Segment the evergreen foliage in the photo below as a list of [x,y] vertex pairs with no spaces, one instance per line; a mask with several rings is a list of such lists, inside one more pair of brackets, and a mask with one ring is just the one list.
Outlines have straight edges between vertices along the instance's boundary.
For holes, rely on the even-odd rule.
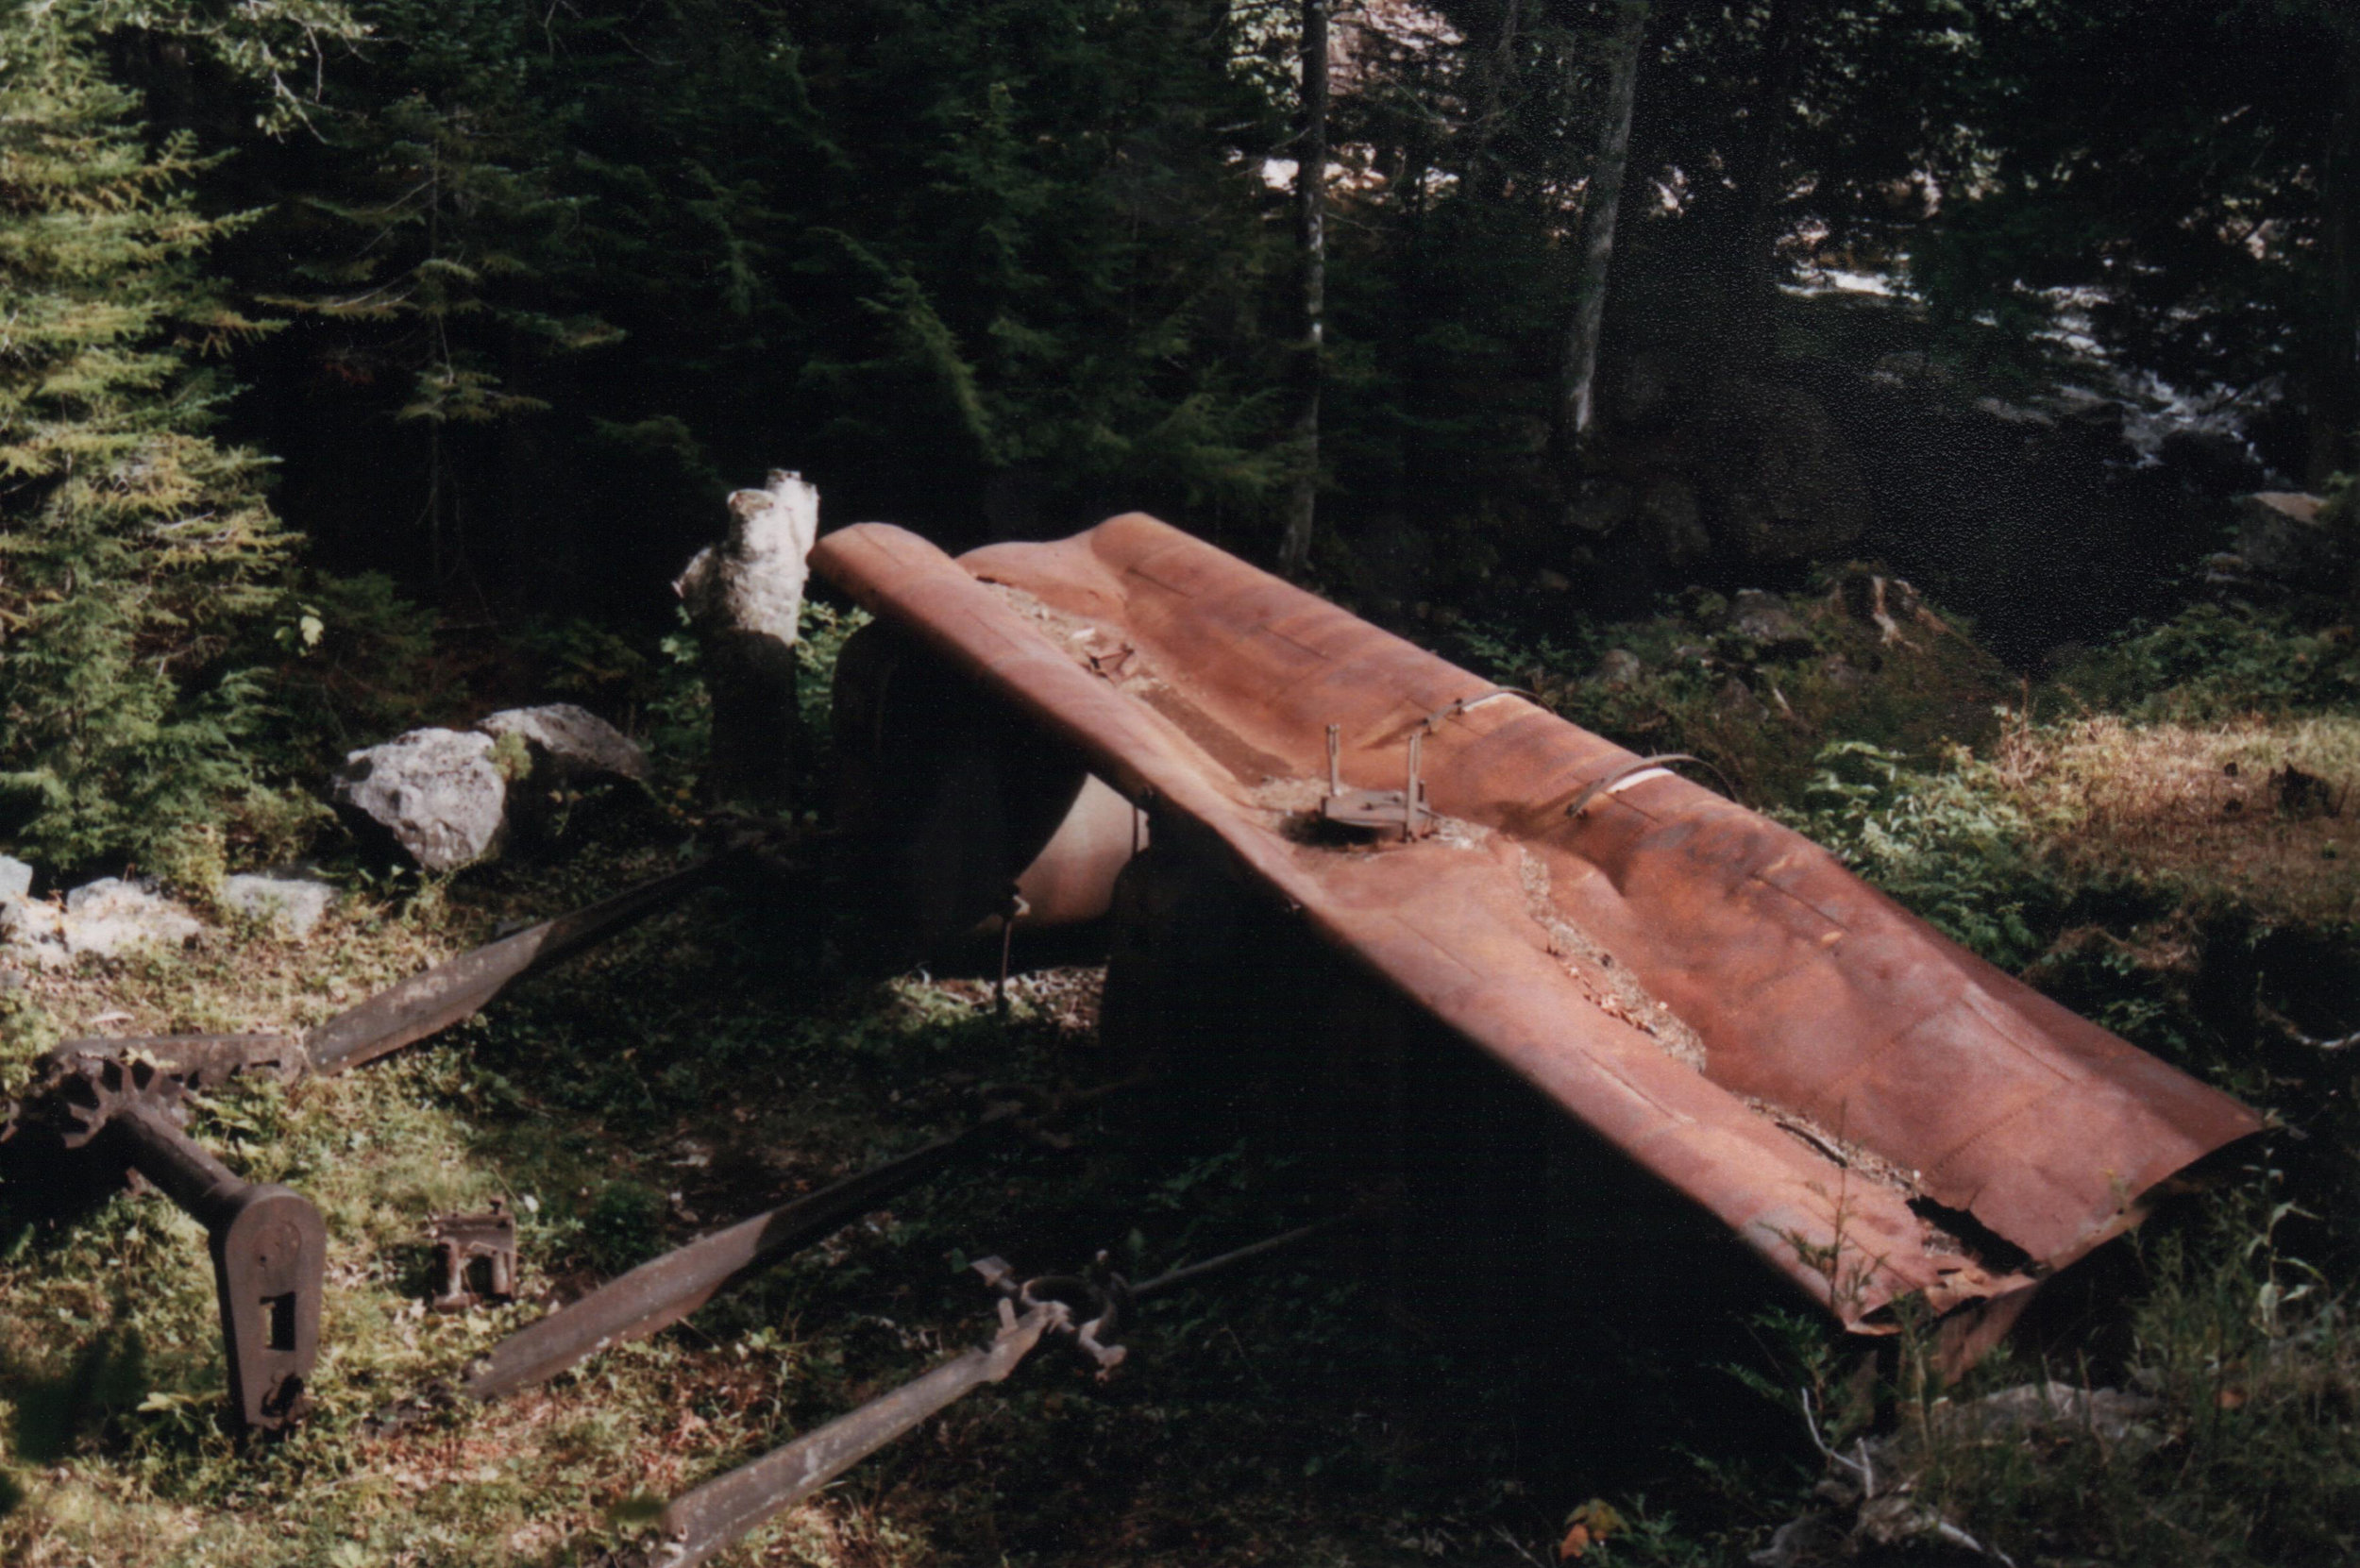
[[48,861],[69,865],[122,854],[154,860],[228,807],[255,823],[286,811],[246,750],[267,715],[266,691],[251,649],[255,627],[273,606],[296,543],[262,499],[263,457],[212,438],[228,386],[213,362],[263,329],[228,303],[198,267],[206,248],[247,219],[200,213],[189,187],[210,166],[185,131],[145,143],[134,96],[107,78],[96,45],[97,7],[54,4],[15,9],[0,25],[0,815],[8,836]]

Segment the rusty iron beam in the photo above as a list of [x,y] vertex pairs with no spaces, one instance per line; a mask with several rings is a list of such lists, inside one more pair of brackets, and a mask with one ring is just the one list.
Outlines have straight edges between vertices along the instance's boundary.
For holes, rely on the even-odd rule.
[[634,886],[595,904],[526,928],[399,983],[306,1034],[304,1044],[311,1072],[323,1075],[358,1066],[432,1035],[480,1011],[511,985],[588,948],[714,881],[728,862],[716,856]]
[[660,1516],[654,1543],[608,1560],[617,1568],[685,1568],[702,1562],[974,1390],[1005,1379],[1051,1329],[1068,1323],[1062,1305],[1045,1301],[1020,1316],[1004,1299],[1000,1305],[1000,1328],[991,1342],[969,1350],[885,1395],[673,1500]]
[[959,1160],[986,1153],[1024,1131],[1063,1147],[1041,1124],[1144,1086],[1150,1080],[1134,1076],[1054,1098],[1023,1092],[1037,1107],[1028,1112],[1020,1098],[995,1102],[972,1123],[795,1201],[716,1230],[635,1268],[511,1336],[470,1365],[458,1392],[486,1403],[539,1382],[615,1345],[649,1337],[692,1313],[742,1274],[826,1236]]
[[[861,524],[822,539],[812,566],[915,647],[1127,799],[1190,854],[1208,854],[1341,954],[1518,1076],[1584,1127],[1726,1227],[1851,1329],[1889,1332],[1896,1300],[1915,1295],[1939,1312],[2012,1299],[2134,1223],[2182,1171],[2262,1126],[2254,1112],[2059,1006],[1910,916],[1801,836],[1155,519],[1132,514],[1059,543],[991,545],[958,560],[889,525]],[[1395,844],[1341,845],[1301,831],[1324,793],[1390,789],[1405,779],[1411,735],[1420,737],[1419,791],[1436,824]]]
[[696,1310],[734,1279],[759,1265],[818,1239],[934,1174],[957,1158],[975,1153],[1013,1125],[1013,1107],[1002,1107],[972,1126],[941,1138],[787,1205],[750,1217],[649,1261],[509,1337],[473,1363],[459,1389],[467,1397],[486,1403],[546,1379],[607,1348],[654,1334]]
[[339,1071],[367,1063],[472,1017],[515,984],[613,936],[715,880],[731,860],[725,855],[707,859],[625,890],[598,902],[535,924],[407,978],[307,1032],[79,1037],[63,1042],[47,1054],[46,1064],[57,1069],[79,1060],[143,1059],[194,1089],[210,1089],[242,1071],[268,1071],[287,1081]]

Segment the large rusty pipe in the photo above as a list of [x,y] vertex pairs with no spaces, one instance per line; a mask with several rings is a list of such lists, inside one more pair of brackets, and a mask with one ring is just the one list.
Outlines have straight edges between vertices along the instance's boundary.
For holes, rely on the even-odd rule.
[[[1516,1074],[1614,1149],[1719,1220],[1849,1326],[1877,1327],[1895,1297],[1917,1292],[1939,1308],[2014,1293],[2138,1221],[2153,1192],[2192,1163],[2261,1126],[2254,1113],[2058,1006],[1910,917],[1802,837],[1675,775],[1628,773],[1643,759],[1154,519],[1131,514],[1060,543],[992,546],[955,562],[904,531],[866,524],[823,538],[812,565],[923,656],[902,668],[988,698],[1043,750],[1101,779],[1347,958]],[[1421,791],[1435,816],[1458,824],[1377,852],[1349,851],[1299,831],[1327,772],[1328,726],[1338,733],[1337,781],[1355,792],[1398,787],[1410,735],[1423,740]]]

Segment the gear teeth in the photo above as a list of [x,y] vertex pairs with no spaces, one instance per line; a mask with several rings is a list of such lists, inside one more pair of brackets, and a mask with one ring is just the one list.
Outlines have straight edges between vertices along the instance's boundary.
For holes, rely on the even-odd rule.
[[176,1079],[144,1061],[108,1058],[80,1060],[68,1070],[60,1096],[69,1127],[59,1135],[64,1147],[76,1150],[88,1144],[116,1114],[130,1104],[147,1104],[176,1117],[182,1086]]

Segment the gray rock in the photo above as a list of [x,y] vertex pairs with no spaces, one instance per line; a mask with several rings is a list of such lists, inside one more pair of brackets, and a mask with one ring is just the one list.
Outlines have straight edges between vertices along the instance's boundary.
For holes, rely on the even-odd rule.
[[2238,497],[2234,503],[2238,530],[2235,555],[2250,573],[2292,586],[2331,589],[2340,583],[2344,559],[2343,542],[2319,518],[2322,497],[2298,492],[2263,492]]
[[1573,529],[1584,534],[1602,537],[1621,530],[1633,517],[1638,502],[1637,493],[1628,485],[1615,480],[1586,484],[1567,512],[1567,520]]
[[1785,603],[1776,596],[1757,589],[1742,589],[1736,594],[1728,630],[1759,646],[1768,657],[1785,657],[1809,652],[1812,646],[1810,634]]
[[496,853],[504,838],[506,796],[505,783],[492,759],[494,737],[486,734],[430,728],[411,732],[392,741],[350,753],[331,786],[331,799],[384,828],[422,868],[434,871],[454,869]]
[[1739,678],[1731,676],[1716,691],[1713,700],[1714,711],[1724,718],[1745,724],[1761,724],[1768,721],[1769,710]]
[[599,775],[615,776],[645,783],[649,771],[642,749],[606,721],[574,703],[557,703],[497,712],[480,720],[475,728],[496,737],[515,733],[532,750],[536,775],[544,768],[569,783]]
[[0,855],[0,904],[27,899],[35,872],[30,865],[8,856]]
[[1974,405],[1976,409],[2002,422],[2014,425],[2027,425],[2044,428],[2053,427],[2057,421],[2053,415],[2041,410],[2012,404],[1995,396],[1984,396],[1975,399]]
[[1711,553],[1711,540],[1702,519],[1700,503],[1693,486],[1676,475],[1658,475],[1647,481],[1639,500],[1639,514],[1649,531],[1661,559],[1675,566],[1688,566],[1703,560]]
[[309,936],[334,901],[337,893],[329,884],[313,875],[293,871],[234,874],[226,878],[221,890],[222,905],[255,919],[271,920],[295,937]]
[[1711,445],[1707,453],[1707,514],[1717,517],[1719,543],[1755,563],[1789,563],[1839,556],[1865,531],[1873,516],[1869,494],[1858,462],[1836,423],[1817,398],[1791,386],[1748,382],[1731,387],[1713,413]]
[[108,877],[70,891],[62,908],[52,902],[17,900],[0,907],[0,934],[24,957],[43,968],[64,968],[82,955],[113,956],[143,945],[177,946],[205,930],[203,922],[185,907],[134,882]]
[[1593,684],[1610,689],[1624,689],[1636,684],[1645,674],[1644,665],[1635,653],[1620,648],[1608,649],[1600,658],[1591,676]]

